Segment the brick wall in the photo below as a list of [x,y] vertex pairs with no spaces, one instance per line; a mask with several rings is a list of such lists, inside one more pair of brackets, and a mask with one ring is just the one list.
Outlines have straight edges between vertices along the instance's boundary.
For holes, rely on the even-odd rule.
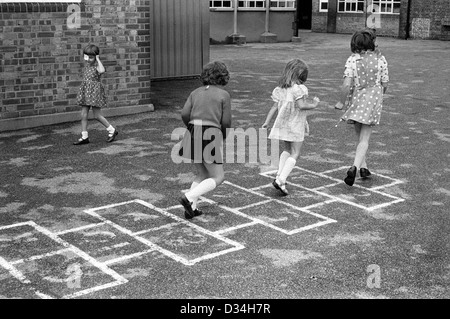
[[[450,0],[413,0],[411,6],[411,27],[412,29],[412,24],[420,19],[427,22],[427,32],[416,32],[416,34],[421,34],[420,38],[449,40],[450,32],[450,27],[442,23],[444,19],[450,19]],[[418,22],[414,25],[420,25]]]
[[67,19],[73,12],[68,12],[68,3],[18,3],[0,4],[0,120],[67,112],[80,110],[76,103],[76,96],[81,80],[81,73],[83,65],[82,48],[90,42],[100,47],[100,57],[106,69],[103,80],[107,93],[109,108],[150,104],[150,0],[90,0],[75,4],[80,8],[80,28],[69,28]]

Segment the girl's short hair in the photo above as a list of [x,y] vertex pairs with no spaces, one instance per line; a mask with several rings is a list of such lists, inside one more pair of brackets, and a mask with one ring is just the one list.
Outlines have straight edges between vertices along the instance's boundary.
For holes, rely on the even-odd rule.
[[299,59],[293,59],[287,63],[280,78],[278,82],[279,87],[284,88],[288,88],[296,84],[301,84],[307,81],[308,73],[308,68],[307,64],[303,61]]
[[214,61],[209,63],[205,65],[202,71],[200,78],[204,85],[220,85],[224,86],[228,83],[230,78],[229,73],[226,66],[223,62],[218,61]]
[[374,51],[375,49],[375,44],[374,40],[375,40],[374,34],[368,31],[358,31],[353,34],[353,35],[351,39],[351,45],[350,43],[351,51],[354,53],[359,53],[363,51],[369,51],[367,50]]
[[98,46],[91,44],[89,45],[88,45],[83,49],[83,53],[89,56],[94,56],[99,55],[99,50]]

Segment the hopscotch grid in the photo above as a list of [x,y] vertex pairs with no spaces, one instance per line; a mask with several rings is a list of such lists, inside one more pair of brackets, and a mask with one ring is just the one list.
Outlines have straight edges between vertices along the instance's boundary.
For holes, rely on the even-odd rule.
[[179,224],[179,222],[173,222],[175,223],[171,223],[157,227],[152,228],[136,232],[132,233],[132,235],[137,236],[153,231],[155,231],[168,228],[175,226]]
[[73,251],[69,248],[64,248],[59,250],[58,250],[43,254],[30,257],[18,260],[12,261],[9,263],[12,265],[21,264],[19,263],[24,263],[37,260],[56,255],[66,253],[64,252]]
[[[336,185],[338,184],[331,185],[327,185],[311,189],[295,183],[289,183],[289,185],[313,192],[320,195],[325,196],[329,198],[334,199],[340,202],[360,208],[367,211],[372,211],[381,207],[385,207],[391,205],[395,203],[404,201],[404,199],[379,191],[376,189],[369,188],[358,185],[353,185],[353,187],[359,188],[371,192],[376,193],[394,200],[386,203],[378,204],[374,206],[369,207],[344,199],[340,197],[328,194],[320,191],[320,189],[325,189]],[[298,169],[303,170],[309,173],[332,179],[341,183],[340,181],[334,178],[327,176],[323,176],[318,173],[313,172],[302,168],[296,167]],[[261,189],[272,185],[273,184],[268,184],[258,188]],[[384,184],[381,188],[387,187]],[[340,168],[335,170],[338,170],[346,167]],[[271,172],[267,172],[263,174],[267,174]],[[392,180],[392,178],[388,178]]]
[[99,222],[101,223],[96,223],[78,227],[76,228],[60,231],[55,233],[55,235],[59,236],[70,233],[75,232],[77,232],[92,228],[99,227],[106,225],[104,222]]
[[134,258],[139,257],[146,254],[157,251],[154,249],[149,249],[147,250],[124,256],[123,256],[113,259],[103,262],[104,264],[109,265],[122,262],[123,261]]
[[[120,231],[129,235],[138,240],[157,251],[169,257],[186,265],[192,265],[202,260],[209,259],[209,255],[213,255],[214,254],[205,255],[195,259],[196,260],[189,260],[174,253],[142,237],[134,235],[131,231],[113,222],[108,220],[100,215],[96,213],[92,210],[86,210],[85,212],[103,220]],[[233,246],[237,249],[241,249],[246,248],[241,244],[224,237],[216,234],[203,228],[182,219],[168,212],[142,200],[137,199],[132,201],[122,203],[123,205],[131,203],[136,203],[140,204],[160,213],[161,214],[176,220],[178,225],[182,224],[195,229],[202,233],[209,235],[232,246]],[[103,206],[108,208],[113,207],[119,206],[121,203],[105,206]],[[95,209],[96,211],[99,209]]]

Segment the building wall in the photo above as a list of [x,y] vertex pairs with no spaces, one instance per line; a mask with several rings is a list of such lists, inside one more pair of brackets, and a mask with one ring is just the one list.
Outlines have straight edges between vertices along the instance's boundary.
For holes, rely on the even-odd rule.
[[[238,11],[237,20],[237,28],[238,33],[245,36],[247,42],[260,42],[260,37],[265,31],[265,23],[266,11]],[[230,35],[234,32],[234,11],[210,11],[210,37],[213,43],[225,43],[226,37]],[[278,42],[290,42],[294,34],[293,23],[295,20],[295,11],[271,11],[269,17],[269,31],[277,35]]]
[[450,40],[450,0],[421,0],[423,1],[413,0],[411,4],[411,21],[410,32],[412,38],[431,39],[435,39]]
[[75,4],[80,8],[80,28],[69,29],[68,18],[75,13],[68,9],[69,3],[0,3],[0,131],[6,127],[2,120],[77,111],[76,96],[78,88],[81,83],[81,73],[83,65],[82,54],[83,47],[90,43],[98,45],[100,49],[100,57],[106,69],[102,82],[107,90],[108,108],[120,108],[125,106],[150,105],[150,77],[149,0],[85,0]]
[[[337,12],[336,33],[351,34],[356,30],[361,29],[366,27],[366,20],[368,16],[366,13],[341,13]],[[377,28],[377,35],[386,36],[399,36],[399,31],[400,15],[383,14],[380,15],[381,23],[381,28]],[[319,12],[319,0],[313,0],[312,21],[312,32],[327,32],[327,26],[328,16],[327,12]]]

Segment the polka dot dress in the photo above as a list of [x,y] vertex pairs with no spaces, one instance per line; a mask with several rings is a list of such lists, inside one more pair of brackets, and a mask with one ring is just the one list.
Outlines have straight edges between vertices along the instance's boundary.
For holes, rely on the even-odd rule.
[[104,88],[100,80],[101,74],[97,70],[95,66],[88,65],[84,68],[83,75],[83,80],[81,85],[77,97],[77,101],[78,105],[83,106],[89,106],[103,108],[101,107],[106,107],[106,96]]
[[352,77],[354,85],[353,95],[347,110],[343,115],[341,119],[350,123],[358,122],[363,124],[372,125],[378,125],[380,121],[383,98],[383,88],[380,82],[387,83],[389,80],[387,62],[383,56],[370,51],[350,56],[346,63],[345,68],[344,77]]

